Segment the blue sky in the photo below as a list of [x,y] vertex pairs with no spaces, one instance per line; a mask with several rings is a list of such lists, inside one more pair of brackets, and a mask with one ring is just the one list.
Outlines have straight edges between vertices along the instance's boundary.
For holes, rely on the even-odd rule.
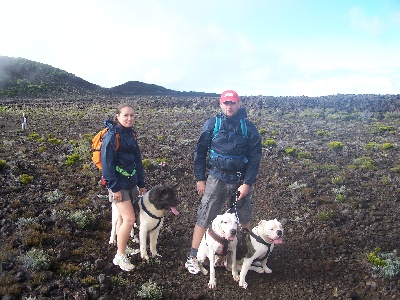
[[111,87],[130,81],[141,81],[180,91],[196,91],[220,93],[227,89],[234,89],[241,95],[294,96],[320,96],[338,94],[400,94],[400,0],[320,0],[239,0],[204,0],[200,1],[180,0],[71,0],[67,1],[41,0],[0,0],[0,55],[25,58],[57,67],[100,86]]

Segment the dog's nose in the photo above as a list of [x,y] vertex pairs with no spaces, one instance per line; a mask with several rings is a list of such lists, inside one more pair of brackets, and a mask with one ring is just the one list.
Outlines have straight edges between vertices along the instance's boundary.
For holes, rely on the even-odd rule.
[[280,238],[283,234],[282,230],[277,230],[277,234]]
[[237,231],[238,230],[232,229],[231,229],[230,233],[231,231],[231,235],[234,235],[232,236],[236,235]]

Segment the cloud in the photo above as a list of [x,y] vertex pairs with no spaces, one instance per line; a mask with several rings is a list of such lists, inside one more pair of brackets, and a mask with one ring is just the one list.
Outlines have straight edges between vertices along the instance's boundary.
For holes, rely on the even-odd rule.
[[380,32],[382,28],[382,21],[377,17],[368,17],[363,9],[359,7],[353,7],[349,12],[349,17],[350,23],[353,28],[362,30],[370,34],[376,34]]

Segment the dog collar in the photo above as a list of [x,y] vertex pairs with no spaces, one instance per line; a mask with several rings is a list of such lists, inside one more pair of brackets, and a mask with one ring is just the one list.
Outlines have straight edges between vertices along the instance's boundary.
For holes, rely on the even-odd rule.
[[157,225],[152,229],[148,231],[152,231],[154,230],[160,225],[161,221],[164,218],[162,217],[158,217],[153,214],[148,210],[144,204],[143,197],[140,197],[139,201],[140,201],[142,209],[151,217],[155,219],[158,219],[158,222]]
[[255,234],[255,233],[250,230],[249,230],[246,228],[244,228],[244,231],[251,235],[257,242],[258,242],[268,247],[268,250],[266,254],[261,260],[262,260],[268,257],[270,253],[271,244],[266,242],[266,241],[259,236]]
[[228,240],[220,236],[211,229],[213,228],[208,228],[207,232],[212,238],[223,246],[222,252],[218,253],[215,253],[216,255],[221,256],[225,256],[227,255],[227,251],[229,242]]

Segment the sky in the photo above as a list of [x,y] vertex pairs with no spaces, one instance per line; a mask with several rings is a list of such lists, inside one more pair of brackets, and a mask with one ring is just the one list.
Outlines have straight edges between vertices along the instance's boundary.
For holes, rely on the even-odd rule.
[[232,89],[242,96],[321,96],[341,94],[400,94],[400,0],[205,0],[199,1],[179,0],[82,0],[56,1],[52,0],[0,0],[0,56],[19,57],[46,64],[66,71],[92,83],[109,88],[131,81],[138,81],[159,85],[172,90],[221,93],[225,90]]

